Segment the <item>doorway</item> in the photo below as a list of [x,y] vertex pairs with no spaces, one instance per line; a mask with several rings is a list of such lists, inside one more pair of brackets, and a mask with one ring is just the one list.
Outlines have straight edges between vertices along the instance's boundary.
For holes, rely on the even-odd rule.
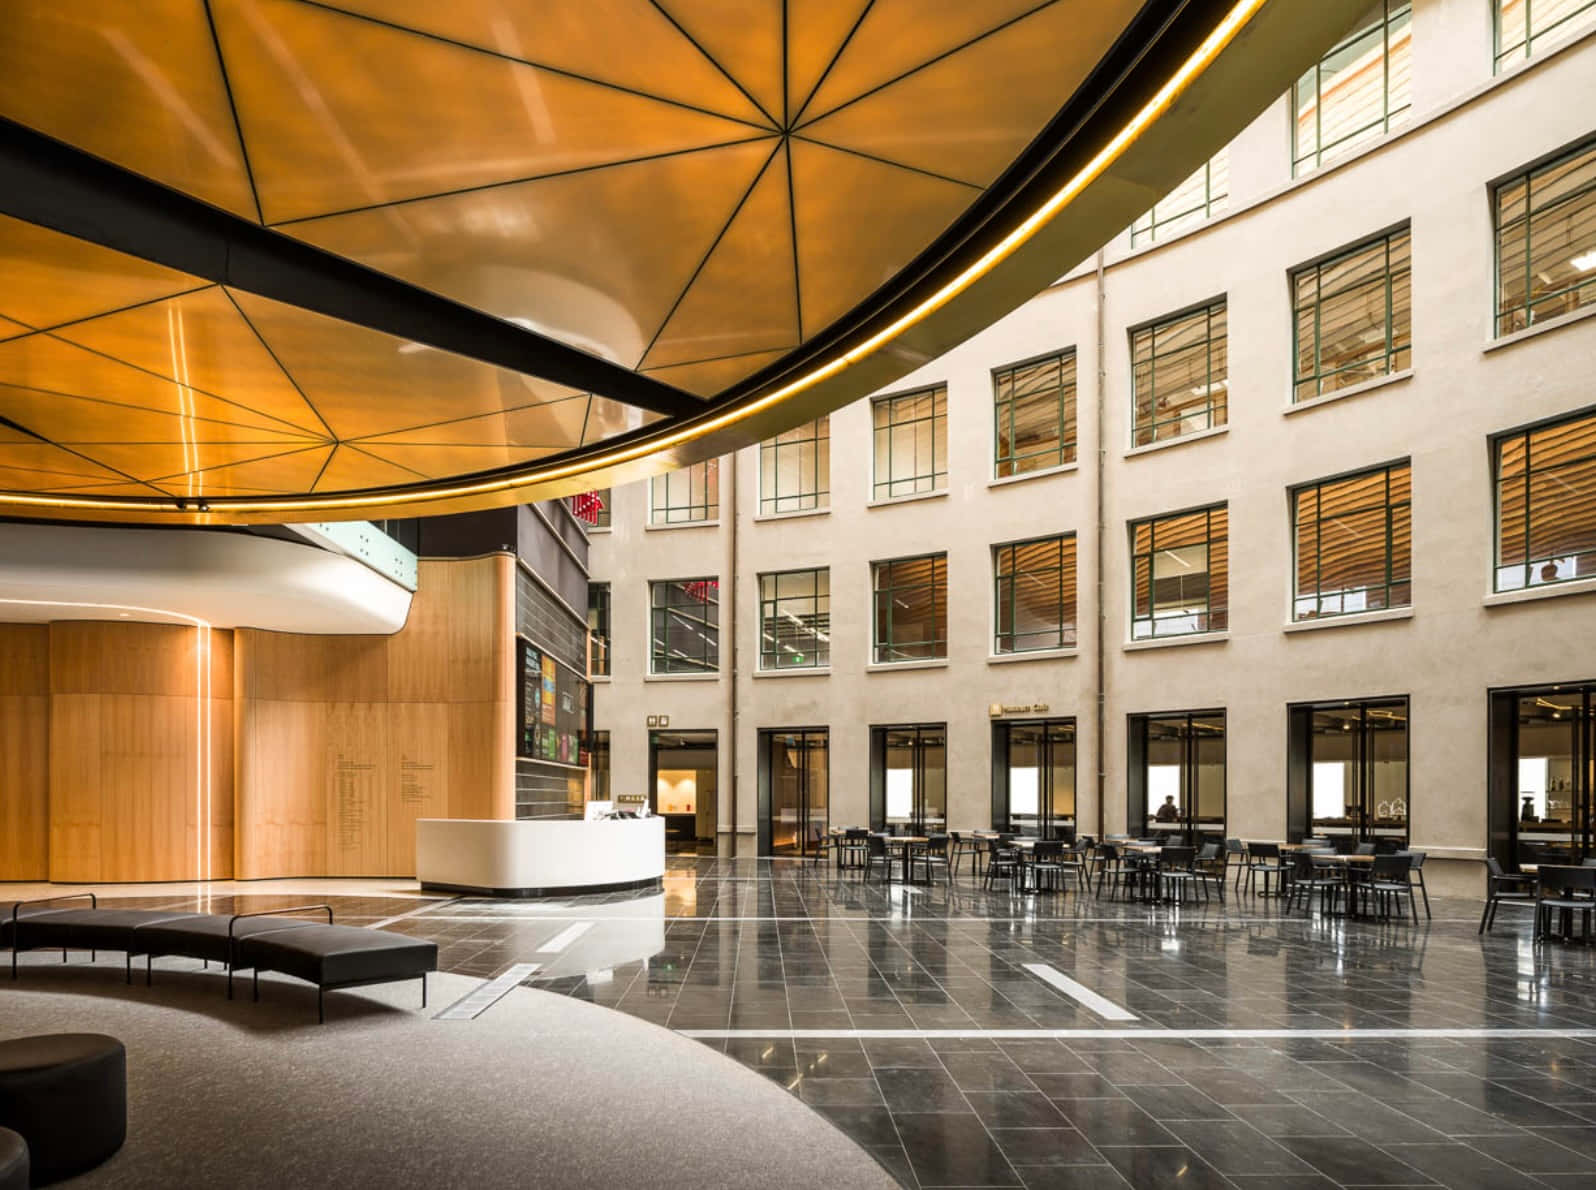
[[1038,837],[1073,840],[1076,826],[1075,783],[1076,749],[1076,726],[1074,718],[993,722],[993,829]]
[[1128,829],[1140,827],[1146,837],[1191,845],[1224,838],[1226,815],[1226,717],[1223,709],[1129,716]]
[[1502,863],[1578,864],[1596,854],[1596,771],[1596,682],[1495,691],[1491,696],[1491,821],[1492,851]]
[[718,733],[713,730],[700,731],[651,731],[649,738],[649,792],[651,809],[666,820],[666,851],[684,854],[716,854],[718,783]]
[[871,818],[873,828],[907,829],[915,833],[940,832],[946,830],[946,723],[932,724],[877,726],[871,728]]
[[829,732],[823,728],[804,729],[766,729],[760,731],[760,786],[759,855],[811,858],[829,826]]
[[1298,705],[1288,708],[1287,839],[1299,843],[1307,833],[1329,837],[1340,851],[1351,851],[1360,843],[1373,842],[1389,850],[1405,847],[1409,833],[1409,711],[1406,697]]

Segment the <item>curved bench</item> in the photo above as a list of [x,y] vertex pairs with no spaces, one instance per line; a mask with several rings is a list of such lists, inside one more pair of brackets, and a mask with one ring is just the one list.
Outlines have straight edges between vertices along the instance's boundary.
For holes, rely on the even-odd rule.
[[21,1135],[9,1129],[0,1127],[0,1190],[29,1190],[29,1154],[26,1142]]
[[[305,905],[231,916],[154,910],[101,910],[93,893],[0,905],[0,944],[11,947],[12,979],[18,978],[17,956],[22,950],[62,948],[64,960],[68,949],[119,950],[126,954],[129,983],[134,955],[146,955],[146,983],[152,982],[153,958],[173,954],[226,964],[228,998],[232,997],[232,976],[237,970],[254,968],[257,1001],[260,970],[278,971],[317,985],[319,1018],[324,1023],[324,992],[417,978],[422,980],[422,1007],[426,1007],[426,975],[437,970],[437,944],[375,929],[333,925],[330,905]],[[44,908],[62,901],[87,896],[91,909]],[[283,915],[313,911],[327,912],[327,925]],[[281,936],[280,944],[266,945]]]
[[121,1147],[126,1137],[126,1054],[121,1041],[101,1034],[70,1033],[34,1036],[0,1042],[0,1127],[14,1131],[25,1141],[33,1186],[41,1186],[78,1174],[105,1161]]

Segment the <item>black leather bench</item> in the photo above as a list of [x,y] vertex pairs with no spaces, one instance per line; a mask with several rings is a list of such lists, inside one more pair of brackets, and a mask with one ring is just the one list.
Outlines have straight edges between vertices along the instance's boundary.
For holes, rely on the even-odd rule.
[[[437,944],[375,929],[334,925],[329,905],[297,906],[249,914],[221,915],[152,910],[100,910],[94,894],[77,894],[91,900],[90,909],[61,909],[58,902],[72,897],[0,905],[0,945],[11,947],[12,978],[18,978],[17,957],[21,950],[62,948],[64,960],[68,949],[119,950],[126,954],[129,983],[133,956],[145,954],[147,985],[151,980],[154,957],[178,955],[226,964],[230,999],[234,972],[254,968],[255,998],[259,999],[258,978],[260,970],[277,971],[317,985],[319,1020],[325,1021],[324,992],[418,978],[422,981],[422,1008],[426,1006],[426,975],[437,970]],[[284,916],[313,910],[327,912],[327,925]]]

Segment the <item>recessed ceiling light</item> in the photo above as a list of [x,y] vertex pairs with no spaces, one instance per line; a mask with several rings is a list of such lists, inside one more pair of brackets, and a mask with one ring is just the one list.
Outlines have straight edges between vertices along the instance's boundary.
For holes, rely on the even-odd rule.
[[1596,269],[1596,249],[1571,258],[1570,262],[1575,269],[1584,272]]

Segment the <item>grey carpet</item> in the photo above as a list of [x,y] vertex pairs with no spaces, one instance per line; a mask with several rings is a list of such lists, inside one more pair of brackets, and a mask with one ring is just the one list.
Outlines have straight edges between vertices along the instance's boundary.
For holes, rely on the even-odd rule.
[[427,1015],[420,1014],[417,982],[329,994],[328,1024],[316,1026],[313,988],[263,976],[261,1004],[251,1003],[245,978],[237,1001],[225,1001],[219,974],[157,969],[155,988],[122,986],[120,956],[66,966],[29,954],[19,984],[0,975],[0,1037],[59,1031],[97,1031],[119,1037],[129,1050],[129,1140],[112,1161],[68,1184],[85,1187],[463,1187],[864,1187],[886,1189],[897,1185],[862,1149],[781,1088],[700,1043],[607,1009],[522,986],[475,1020],[442,1022],[430,1018],[480,983],[447,973],[434,977]]

